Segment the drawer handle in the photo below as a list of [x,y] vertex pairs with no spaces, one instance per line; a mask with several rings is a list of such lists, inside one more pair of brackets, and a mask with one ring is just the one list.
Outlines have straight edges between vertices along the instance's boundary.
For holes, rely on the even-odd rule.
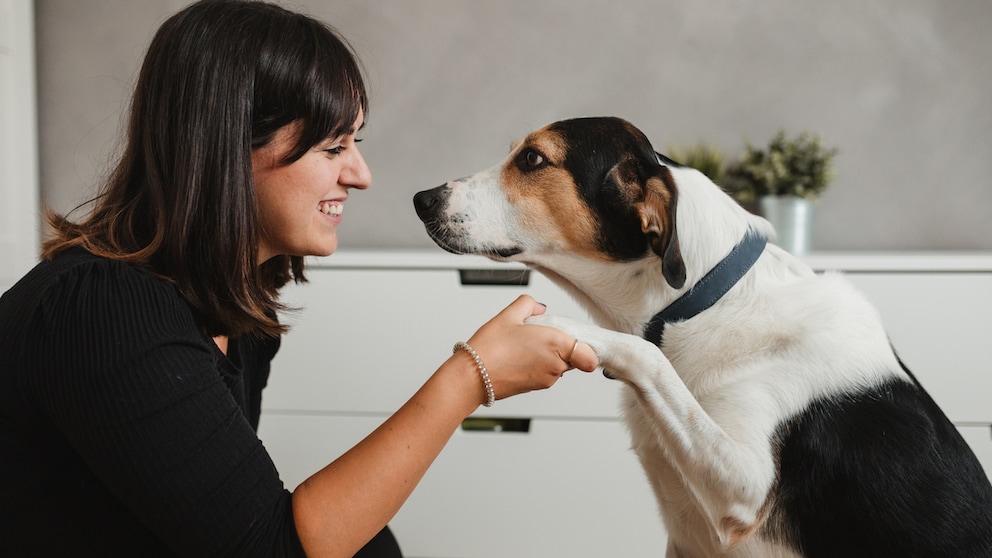
[[467,417],[461,424],[461,430],[468,432],[519,433],[529,433],[531,419],[527,418],[505,418],[483,417]]
[[459,269],[460,283],[464,285],[526,286],[529,284],[530,269]]

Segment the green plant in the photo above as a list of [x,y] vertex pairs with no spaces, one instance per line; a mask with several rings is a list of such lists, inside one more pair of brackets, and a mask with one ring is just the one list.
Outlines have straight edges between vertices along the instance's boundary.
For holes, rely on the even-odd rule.
[[833,161],[838,149],[824,147],[818,134],[803,133],[793,138],[788,138],[784,130],[780,130],[764,150],[746,143],[744,155],[726,170],[724,184],[725,189],[740,201],[752,202],[764,196],[792,196],[810,199],[818,197],[829,185],[835,177]]
[[683,165],[697,169],[713,181],[719,184],[723,178],[726,156],[720,149],[700,141],[690,146],[671,145],[668,149],[668,156],[673,160]]

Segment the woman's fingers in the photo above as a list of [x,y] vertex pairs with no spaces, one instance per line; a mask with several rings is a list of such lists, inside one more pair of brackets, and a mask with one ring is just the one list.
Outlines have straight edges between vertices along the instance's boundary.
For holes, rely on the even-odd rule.
[[566,360],[567,364],[572,368],[578,369],[586,372],[590,372],[596,369],[599,363],[598,358],[591,346],[578,340],[574,346],[574,350],[571,355],[570,359]]

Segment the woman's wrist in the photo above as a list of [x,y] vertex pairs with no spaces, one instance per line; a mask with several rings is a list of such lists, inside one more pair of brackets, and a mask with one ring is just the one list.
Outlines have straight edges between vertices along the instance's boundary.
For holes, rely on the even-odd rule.
[[445,376],[450,378],[453,387],[458,388],[460,395],[457,400],[466,402],[465,416],[469,415],[480,406],[485,405],[488,399],[488,395],[477,364],[471,354],[464,350],[455,350],[439,371]]
[[466,352],[472,357],[479,374],[485,394],[485,398],[483,405],[490,408],[495,402],[495,392],[487,369],[479,354],[467,342],[459,341],[453,346],[453,353],[457,353],[460,349]]

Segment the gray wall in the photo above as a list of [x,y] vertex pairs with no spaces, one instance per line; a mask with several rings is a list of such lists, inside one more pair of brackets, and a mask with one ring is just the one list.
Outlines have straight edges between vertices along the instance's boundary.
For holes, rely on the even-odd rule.
[[[490,165],[506,155],[510,141],[555,119],[587,115],[615,115],[629,119],[645,131],[661,152],[670,145],[705,140],[737,155],[746,139],[761,145],[779,129],[820,132],[828,144],[839,146],[838,179],[817,204],[815,249],[992,249],[992,70],[992,3],[987,0],[837,0],[833,1],[625,0],[602,2],[571,0],[297,0],[283,4],[305,10],[342,30],[365,64],[374,97],[362,148],[374,175],[373,188],[351,196],[340,235],[342,247],[432,247],[411,209],[412,194]],[[37,0],[42,201],[64,212],[91,195],[113,154],[121,116],[143,52],[155,28],[185,0]]]

